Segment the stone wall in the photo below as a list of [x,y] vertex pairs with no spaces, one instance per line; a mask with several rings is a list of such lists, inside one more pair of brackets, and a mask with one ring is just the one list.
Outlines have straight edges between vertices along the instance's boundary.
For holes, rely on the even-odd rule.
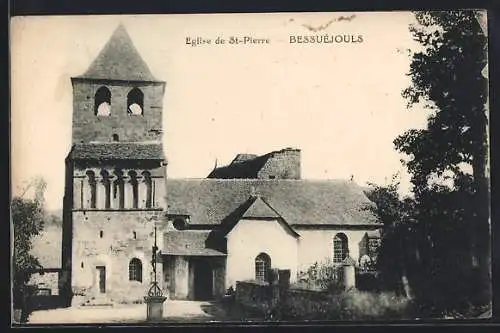
[[[91,297],[99,296],[98,272],[95,266],[106,266],[106,291],[105,296],[117,302],[129,302],[142,299],[150,285],[152,271],[152,267],[150,263],[152,254],[152,247],[154,243],[154,222],[148,219],[159,212],[152,211],[75,211],[73,217],[72,288],[81,294]],[[129,281],[129,263],[132,258],[138,258],[142,264],[142,282],[134,281]],[[159,249],[163,248],[163,226],[160,222],[157,234],[157,242]],[[157,264],[157,279],[161,282],[162,263]]]
[[277,179],[301,179],[301,165],[300,150],[296,149],[285,149],[283,150],[271,153],[271,157],[267,161],[263,167],[259,170],[257,178],[262,179],[268,179],[272,178]]
[[[144,100],[143,115],[130,116],[127,112],[127,94],[134,87],[128,82],[97,82],[81,80],[73,80],[73,143],[97,141],[106,142],[112,141],[113,134],[117,134],[120,141],[161,141],[161,133],[152,130],[160,130],[162,126],[162,113],[165,84],[143,83],[138,83],[137,87],[144,93]],[[105,85],[111,91],[111,116],[96,116],[94,111],[96,90]]]
[[235,299],[238,304],[248,310],[258,312],[256,313],[264,314],[271,308],[272,300],[272,286],[254,281],[237,281],[236,284],[236,294]]

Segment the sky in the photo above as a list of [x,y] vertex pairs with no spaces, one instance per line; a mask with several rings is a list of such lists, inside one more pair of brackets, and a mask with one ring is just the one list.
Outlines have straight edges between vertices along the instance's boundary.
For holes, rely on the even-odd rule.
[[[217,162],[219,166],[229,163],[237,153],[261,154],[288,147],[301,148],[302,160],[302,177],[308,179],[351,179],[363,186],[368,182],[386,184],[394,173],[400,173],[402,194],[408,193],[410,188],[407,174],[400,161],[404,156],[394,150],[393,140],[409,128],[424,128],[427,115],[422,109],[408,110],[400,92],[409,85],[410,51],[418,48],[407,28],[415,20],[410,12],[374,13],[308,13],[109,16],[13,17],[11,24],[11,144],[12,195],[18,195],[33,177],[42,176],[47,183],[45,199],[47,209],[61,209],[64,185],[64,160],[71,148],[72,92],[70,78],[84,73],[120,23],[124,25],[137,49],[155,77],[166,82],[163,113],[164,147],[168,162],[167,174],[171,178],[205,178]],[[228,39],[232,36],[267,38],[270,44],[193,46],[186,44],[186,38]],[[306,44],[290,43],[290,36],[325,36],[362,36],[363,41],[358,43]],[[317,33],[310,30],[323,26]]]

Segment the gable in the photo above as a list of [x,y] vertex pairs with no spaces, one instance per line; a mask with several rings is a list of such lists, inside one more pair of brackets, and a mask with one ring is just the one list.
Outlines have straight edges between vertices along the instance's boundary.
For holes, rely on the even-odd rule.
[[241,218],[249,218],[247,219],[256,218],[258,219],[263,218],[274,218],[276,219],[281,217],[275,212],[268,204],[264,202],[262,198],[258,197],[255,197],[254,201],[248,209],[244,213]]
[[273,239],[277,241],[291,237],[295,239],[301,237],[280,218],[256,219],[258,218],[242,218],[235,223],[231,229],[227,232],[226,236],[228,240],[232,238],[245,239],[249,240],[263,238]]

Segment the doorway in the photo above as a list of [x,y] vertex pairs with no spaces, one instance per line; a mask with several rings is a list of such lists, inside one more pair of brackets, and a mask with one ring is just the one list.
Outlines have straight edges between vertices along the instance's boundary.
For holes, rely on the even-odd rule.
[[103,295],[106,291],[106,267],[104,266],[96,266],[98,281],[99,292]]
[[213,298],[213,272],[212,268],[209,263],[205,260],[201,259],[202,260],[196,260],[194,267],[194,300],[209,300]]

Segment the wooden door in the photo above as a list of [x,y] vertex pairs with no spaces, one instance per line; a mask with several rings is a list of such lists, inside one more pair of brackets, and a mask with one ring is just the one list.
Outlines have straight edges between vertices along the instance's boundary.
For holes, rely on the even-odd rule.
[[101,293],[105,293],[106,291],[106,271],[105,266],[98,266],[96,267],[98,274],[98,278],[99,292]]

